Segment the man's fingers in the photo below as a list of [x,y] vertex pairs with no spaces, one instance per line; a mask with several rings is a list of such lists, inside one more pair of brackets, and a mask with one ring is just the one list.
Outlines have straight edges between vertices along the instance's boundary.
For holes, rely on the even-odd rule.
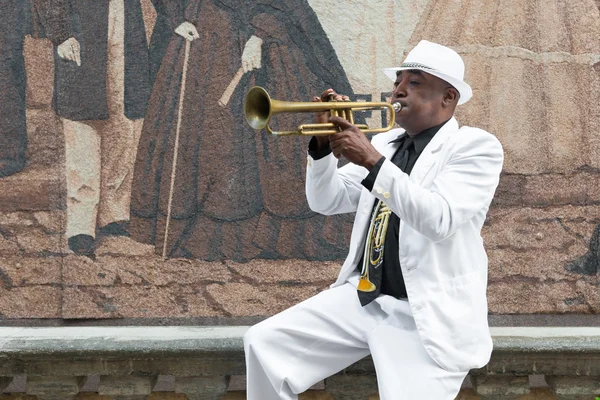
[[349,97],[345,95],[337,94],[332,88],[325,90],[321,95],[321,100],[325,102],[328,101],[334,100],[335,101],[348,101]]
[[332,147],[332,153],[335,157],[339,159],[341,156],[342,155],[340,149],[333,149]]
[[325,90],[321,95],[321,101],[325,102],[328,101],[329,101],[329,97],[332,93],[335,97],[335,93],[336,94],[333,89],[330,88],[330,89]]
[[333,116],[329,118],[329,122],[333,123],[338,126],[343,130],[345,130],[354,127],[354,125],[350,123],[350,122],[343,118],[335,116]]
[[341,155],[343,151],[345,141],[344,143],[343,137],[339,137],[339,135],[335,134],[331,135],[329,135],[329,144],[332,151],[333,152],[339,154],[337,155]]

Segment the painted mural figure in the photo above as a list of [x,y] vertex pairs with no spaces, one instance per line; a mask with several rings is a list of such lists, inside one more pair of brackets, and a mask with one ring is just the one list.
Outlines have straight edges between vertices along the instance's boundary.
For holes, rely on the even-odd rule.
[[[264,208],[253,241],[267,258],[342,258],[347,250],[346,233],[349,238],[351,219],[342,224],[343,216],[325,217],[311,211],[303,195],[299,195],[304,192],[307,139],[273,137],[262,131],[258,136],[257,148],[261,193]],[[315,13],[306,0],[298,1],[289,0],[283,1],[264,0],[257,2],[252,23],[264,38],[262,68],[255,73],[255,84],[264,87],[273,98],[282,100],[309,101],[315,93],[319,93],[328,88],[337,88],[353,98],[354,92],[332,46]],[[276,129],[293,129],[302,123],[312,122],[312,116],[299,114],[281,114],[273,124]],[[334,235],[324,235],[325,223],[336,227]],[[362,116],[357,114],[356,123],[363,123]]]
[[[242,3],[234,0],[188,1],[155,1],[158,10],[186,6],[184,20],[195,23],[199,37],[191,43],[181,119],[179,144],[173,195],[170,190],[174,153],[174,145],[186,41],[178,35],[172,35],[156,78],[145,121],[135,168],[132,198],[132,237],[142,242],[154,244],[158,253],[162,251],[169,201],[172,197],[171,216],[167,241],[167,255],[174,257],[191,257],[209,260],[224,258],[243,260],[258,257],[304,256],[303,249],[288,248],[281,252],[276,248],[280,235],[291,233],[277,226],[282,221],[292,222],[285,227],[292,229],[304,229],[304,220],[316,218],[322,226],[323,220],[309,210],[298,188],[303,187],[303,166],[305,162],[305,142],[301,140],[277,141],[257,134],[247,126],[243,116],[243,100],[248,89],[253,85],[264,86],[279,98],[307,100],[312,93],[325,87],[339,87],[351,94],[352,90],[343,70],[315,14],[306,1],[258,1]],[[235,90],[223,105],[219,104],[225,90],[233,81]],[[290,195],[280,199],[282,185],[287,187]],[[297,123],[288,119],[282,123]],[[268,229],[267,237],[260,235]]]
[[46,34],[55,46],[55,81],[53,105],[63,124],[66,156],[67,212],[66,232],[69,248],[77,254],[92,255],[97,231],[101,235],[127,235],[132,173],[138,141],[150,91],[148,49],[140,1],[136,0],[85,1],[65,0],[36,0],[43,16]]
[[0,156],[0,177],[11,175],[22,170],[26,163],[27,134],[26,125],[26,106],[25,102],[26,86],[25,64],[23,53],[24,39],[27,34],[31,33],[30,1],[18,0],[8,0],[2,2],[2,20],[0,24]]

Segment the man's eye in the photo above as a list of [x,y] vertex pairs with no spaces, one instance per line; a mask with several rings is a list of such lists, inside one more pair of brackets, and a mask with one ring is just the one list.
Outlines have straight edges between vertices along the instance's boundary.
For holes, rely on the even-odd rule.
[[412,84],[420,84],[420,82],[418,81],[413,81],[415,80],[409,82]]

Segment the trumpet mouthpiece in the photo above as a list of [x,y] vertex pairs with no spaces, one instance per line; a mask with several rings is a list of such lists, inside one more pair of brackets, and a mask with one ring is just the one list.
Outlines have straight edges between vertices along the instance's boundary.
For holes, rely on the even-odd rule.
[[402,108],[402,105],[398,102],[394,103],[393,102],[392,106],[395,112],[399,112]]

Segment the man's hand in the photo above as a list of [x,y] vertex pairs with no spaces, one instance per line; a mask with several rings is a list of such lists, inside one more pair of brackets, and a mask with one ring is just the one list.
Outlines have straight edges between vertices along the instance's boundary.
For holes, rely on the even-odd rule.
[[81,65],[80,46],[79,42],[73,37],[71,37],[60,44],[57,48],[57,52],[59,57],[69,61],[73,61],[79,66]]
[[182,23],[175,29],[175,33],[181,36],[185,39],[189,41],[192,41],[199,38],[200,37],[198,32],[196,26],[191,23],[186,21]]
[[[313,97],[312,101],[315,102],[342,101],[348,101],[350,97],[338,94],[332,89],[327,89],[319,96]],[[324,149],[329,146],[329,135],[315,135],[319,149]],[[315,123],[327,123],[330,116],[330,112],[316,112],[315,115]]]
[[262,46],[262,40],[256,36],[252,36],[246,43],[243,51],[242,58],[242,66],[244,73],[257,69],[261,68]]
[[370,170],[382,156],[373,146],[369,140],[360,129],[343,118],[339,117],[330,117],[328,121],[340,127],[343,131],[328,136],[330,147],[335,157],[339,158],[343,156],[351,162],[364,167]]

